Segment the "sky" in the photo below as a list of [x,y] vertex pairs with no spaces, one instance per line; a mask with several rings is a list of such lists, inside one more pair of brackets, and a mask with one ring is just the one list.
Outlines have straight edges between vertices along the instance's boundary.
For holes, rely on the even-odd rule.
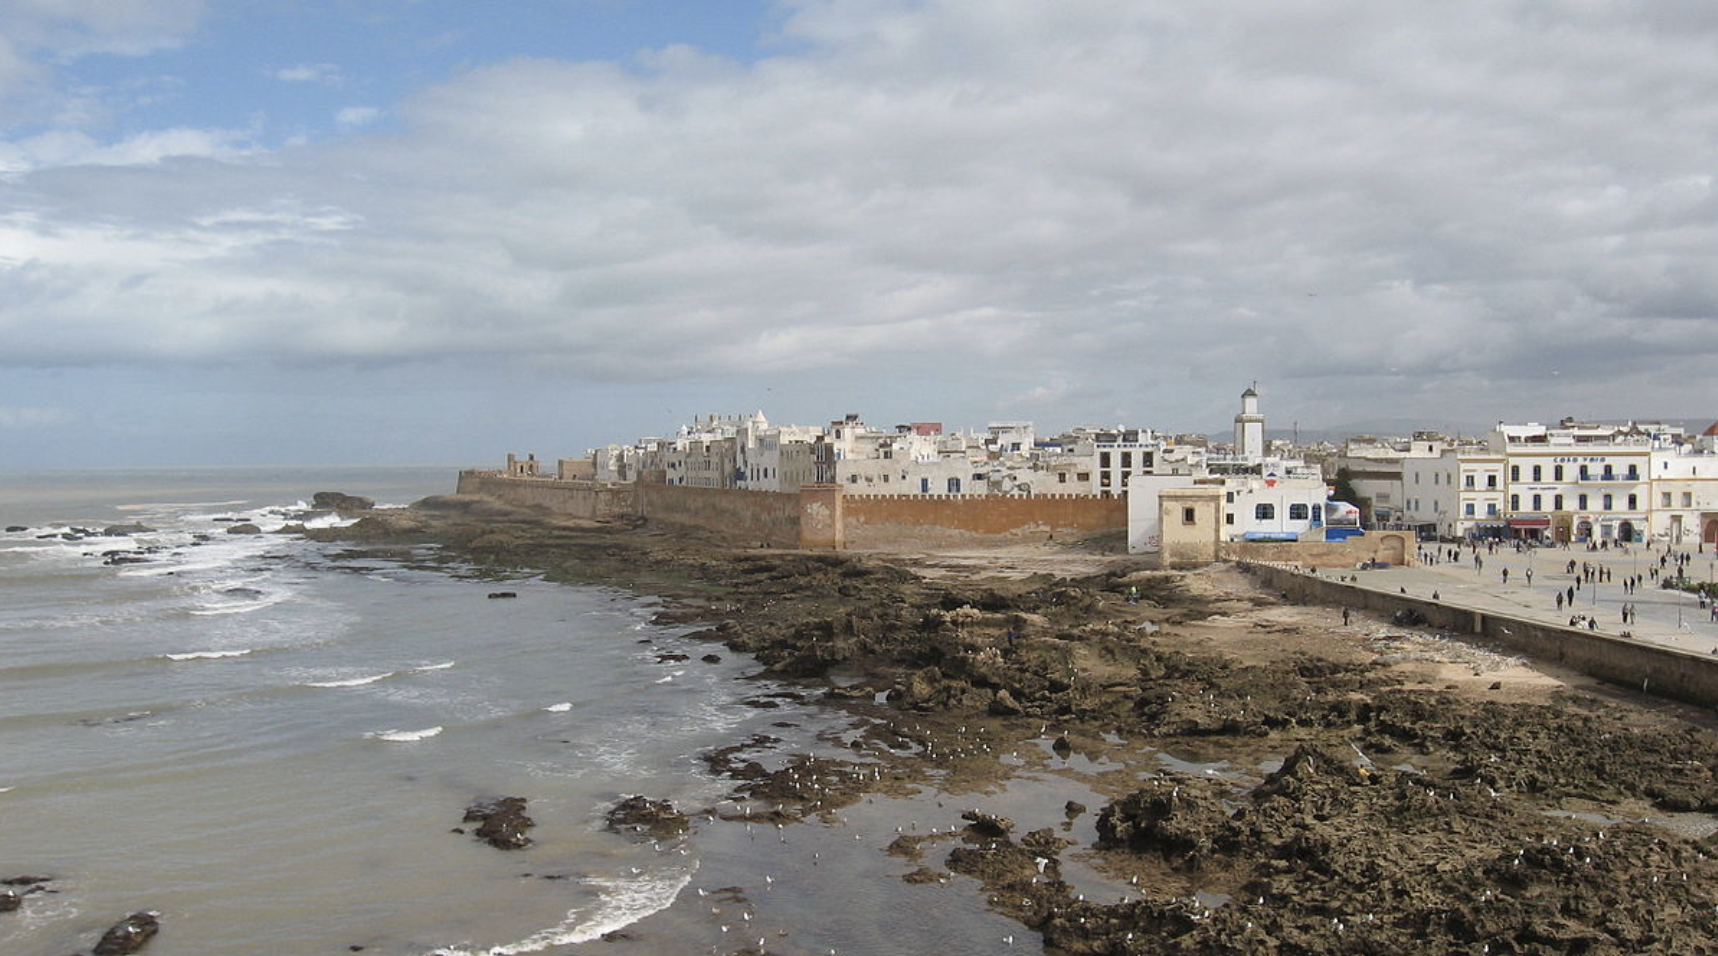
[[1655,0],[788,0],[8,0],[0,5],[0,468],[213,464],[497,463],[510,451],[551,459],[673,430],[696,415],[765,412],[775,423],[818,424],[856,412],[874,426],[939,420],[952,430],[1027,419],[1046,432],[1083,424],[1222,431],[1255,381],[1270,429],[1481,429],[1499,420],[1718,418],[1718,195],[1718,5]]

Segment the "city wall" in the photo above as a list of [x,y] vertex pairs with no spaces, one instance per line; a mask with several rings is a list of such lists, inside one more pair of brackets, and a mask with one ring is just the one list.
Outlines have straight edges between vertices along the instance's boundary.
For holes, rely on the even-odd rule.
[[928,536],[953,534],[1041,542],[1059,537],[1078,538],[1127,528],[1126,499],[1063,495],[1022,497],[1002,496],[854,496],[842,496],[844,538],[848,547],[876,549],[924,544]]
[[1407,535],[1403,533],[1373,531],[1341,541],[1262,542],[1257,541],[1223,542],[1217,548],[1222,559],[1244,563],[1257,562],[1277,562],[1315,568],[1352,569],[1367,561],[1388,565],[1403,565],[1413,563]]
[[1253,563],[1241,565],[1268,587],[1298,602],[1352,607],[1389,616],[1401,609],[1412,609],[1423,615],[1430,626],[1452,631],[1482,635],[1535,660],[1558,665],[1595,678],[1661,696],[1704,706],[1718,706],[1718,659],[1666,646],[1638,642],[1596,632],[1460,607],[1405,595],[1377,591],[1303,573],[1287,567]]
[[637,483],[610,483],[508,475],[495,471],[469,470],[459,475],[458,491],[571,517],[602,520],[636,517],[666,525],[699,529],[734,545],[816,549],[875,548],[921,545],[935,537],[995,539],[1002,536],[1041,542],[1059,535],[1074,538],[1126,528],[1126,499],[1063,495],[1025,498],[993,496],[848,496],[839,485],[808,485],[798,492],[771,492],[669,485],[662,472],[648,473]]
[[710,489],[644,481],[637,484],[637,514],[650,521],[696,529],[712,534],[733,545],[784,548],[801,548],[800,529],[801,495],[794,493],[779,493],[734,489]]
[[479,495],[518,506],[543,509],[557,515],[595,520],[610,520],[635,514],[637,509],[633,484],[626,484],[533,477],[508,477],[497,471],[466,470],[458,474],[457,493]]

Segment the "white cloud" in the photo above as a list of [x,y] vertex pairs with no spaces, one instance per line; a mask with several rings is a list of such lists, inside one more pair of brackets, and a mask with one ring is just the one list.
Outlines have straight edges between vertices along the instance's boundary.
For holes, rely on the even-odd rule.
[[337,123],[341,126],[350,128],[370,125],[380,118],[382,111],[373,107],[348,107],[338,111],[335,118]]
[[0,405],[0,429],[34,429],[53,428],[73,423],[78,416],[69,409],[47,406],[14,406]]
[[[322,360],[516,355],[579,375],[644,381],[841,370],[891,396],[933,387],[974,407],[1085,420],[1118,406],[1223,421],[1240,382],[1284,380],[1320,418],[1414,400],[1485,419],[1612,388],[1616,415],[1670,408],[1710,356],[1718,289],[1707,268],[1718,226],[1710,177],[1718,159],[1718,27],[1707,17],[1662,24],[1654,8],[1531,9],[1460,0],[1431,9],[1304,0],[1208,5],[1036,0],[796,0],[783,30],[793,52],[745,65],[675,48],[643,58],[647,69],[535,59],[475,68],[391,111],[401,131],[258,155],[237,132],[174,130],[107,147],[73,138],[34,144],[0,169],[43,168],[0,181],[0,207],[30,212],[0,225],[0,328],[12,363],[100,353],[117,361],[283,355]],[[126,170],[56,169],[68,161],[132,163]],[[379,118],[369,107],[339,113],[348,128]]]
[[303,82],[337,86],[342,80],[342,74],[338,65],[327,63],[304,63],[276,70],[273,75],[276,79],[285,82]]

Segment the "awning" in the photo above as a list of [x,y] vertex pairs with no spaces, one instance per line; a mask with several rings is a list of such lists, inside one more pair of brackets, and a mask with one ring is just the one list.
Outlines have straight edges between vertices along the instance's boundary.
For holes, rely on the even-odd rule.
[[1508,526],[1515,528],[1546,528],[1550,526],[1550,518],[1517,518],[1508,520]]

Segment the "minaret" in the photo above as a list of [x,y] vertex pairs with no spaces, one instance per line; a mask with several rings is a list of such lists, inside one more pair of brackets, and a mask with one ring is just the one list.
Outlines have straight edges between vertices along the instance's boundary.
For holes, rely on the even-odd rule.
[[1242,411],[1234,418],[1234,443],[1236,456],[1244,459],[1255,460],[1263,457],[1265,452],[1264,429],[1264,417],[1259,412],[1256,382],[1242,393]]

